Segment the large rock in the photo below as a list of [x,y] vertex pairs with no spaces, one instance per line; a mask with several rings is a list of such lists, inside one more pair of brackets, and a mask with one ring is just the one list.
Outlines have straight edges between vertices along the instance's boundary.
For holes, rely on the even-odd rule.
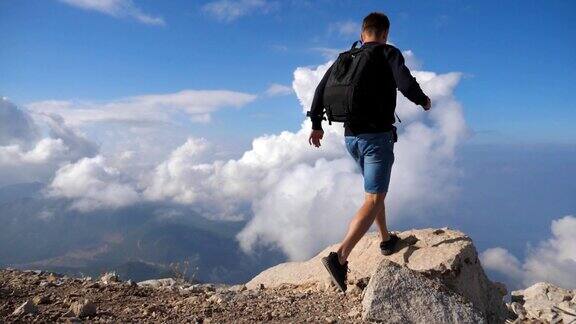
[[38,312],[38,308],[32,301],[28,300],[27,300],[17,308],[16,308],[12,314],[16,316],[30,314],[37,314]]
[[73,302],[70,307],[69,311],[73,313],[75,316],[80,318],[84,317],[93,316],[97,314],[97,309],[96,305],[89,300],[87,299],[83,299],[85,300]]
[[514,291],[511,294],[512,303],[509,305],[511,310],[522,320],[528,321],[533,320],[552,322],[570,323],[576,323],[576,290],[570,290],[561,288],[545,282],[539,282],[526,289]]
[[[507,311],[502,299],[505,292],[501,285],[494,284],[487,278],[482,268],[475,248],[471,239],[462,232],[446,228],[438,229],[430,228],[400,232],[396,234],[401,238],[397,251],[389,256],[383,256],[379,251],[380,236],[375,232],[367,233],[358,243],[348,258],[350,271],[348,278],[351,283],[366,277],[371,277],[381,260],[386,259],[432,278],[438,278],[450,289],[464,297],[471,302],[484,313],[489,322],[503,322],[506,316]],[[262,283],[266,287],[276,287],[286,283],[298,285],[309,284],[315,284],[322,286],[329,281],[329,276],[321,263],[321,258],[338,249],[339,244],[334,244],[326,248],[310,260],[299,262],[286,262],[267,269],[246,283],[247,289],[257,289]]]
[[485,323],[484,315],[462,296],[446,288],[438,278],[429,278],[418,272],[384,259],[380,263],[366,288],[364,297],[362,302],[363,312],[362,316],[364,320],[373,321],[380,321],[388,323]]
[[167,288],[169,289],[174,287],[177,285],[177,281],[173,278],[164,278],[160,279],[152,279],[138,282],[137,285],[143,287],[148,287],[160,289],[161,288]]

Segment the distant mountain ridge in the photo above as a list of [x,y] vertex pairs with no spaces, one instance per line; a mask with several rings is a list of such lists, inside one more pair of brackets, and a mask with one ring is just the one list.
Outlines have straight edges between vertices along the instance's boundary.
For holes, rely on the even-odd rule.
[[284,260],[286,256],[280,251],[263,250],[250,257],[241,251],[235,236],[245,225],[247,221],[216,221],[207,219],[195,213],[185,206],[149,203],[112,210],[100,210],[89,212],[80,212],[70,209],[70,200],[44,197],[41,192],[44,186],[40,183],[24,183],[0,188],[0,221],[3,225],[0,229],[0,266],[10,266],[18,268],[36,268],[76,275],[98,275],[103,272],[116,270],[126,279],[141,280],[171,275],[170,263],[189,261],[191,266],[189,275],[203,281],[232,283],[243,282],[265,267]]

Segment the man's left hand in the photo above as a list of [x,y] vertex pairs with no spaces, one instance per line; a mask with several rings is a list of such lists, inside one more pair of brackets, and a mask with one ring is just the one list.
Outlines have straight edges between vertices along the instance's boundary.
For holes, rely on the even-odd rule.
[[432,104],[430,99],[428,97],[427,100],[425,104],[421,106],[424,108],[425,112],[426,111],[430,110],[431,106],[431,104]]
[[309,137],[309,143],[310,145],[315,144],[313,145],[317,147],[321,146],[320,141],[323,137],[324,131],[322,130],[312,130],[312,131]]

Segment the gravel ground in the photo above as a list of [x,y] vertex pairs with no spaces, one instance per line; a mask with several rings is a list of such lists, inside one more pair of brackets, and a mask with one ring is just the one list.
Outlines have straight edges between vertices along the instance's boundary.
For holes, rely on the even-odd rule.
[[71,278],[48,272],[5,269],[0,271],[0,322],[72,322],[76,321],[99,322],[134,322],[243,323],[263,322],[272,323],[300,323],[304,322],[325,323],[360,323],[362,282],[350,286],[346,294],[338,292],[330,283],[321,289],[316,286],[284,286],[272,289],[262,288],[248,291],[243,285],[192,284],[181,281],[167,287],[144,287],[134,283],[115,280],[94,280],[90,278]]

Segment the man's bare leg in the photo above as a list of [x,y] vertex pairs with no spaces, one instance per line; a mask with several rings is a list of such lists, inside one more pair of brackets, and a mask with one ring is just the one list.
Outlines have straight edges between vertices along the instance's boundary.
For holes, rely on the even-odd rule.
[[389,233],[388,232],[386,221],[385,204],[382,204],[382,209],[378,210],[378,212],[375,219],[381,238],[382,241],[387,241],[390,237]]
[[341,264],[343,264],[347,259],[353,248],[367,231],[375,220],[377,212],[384,207],[384,199],[387,193],[365,193],[365,201],[349,224],[348,231],[337,252]]

